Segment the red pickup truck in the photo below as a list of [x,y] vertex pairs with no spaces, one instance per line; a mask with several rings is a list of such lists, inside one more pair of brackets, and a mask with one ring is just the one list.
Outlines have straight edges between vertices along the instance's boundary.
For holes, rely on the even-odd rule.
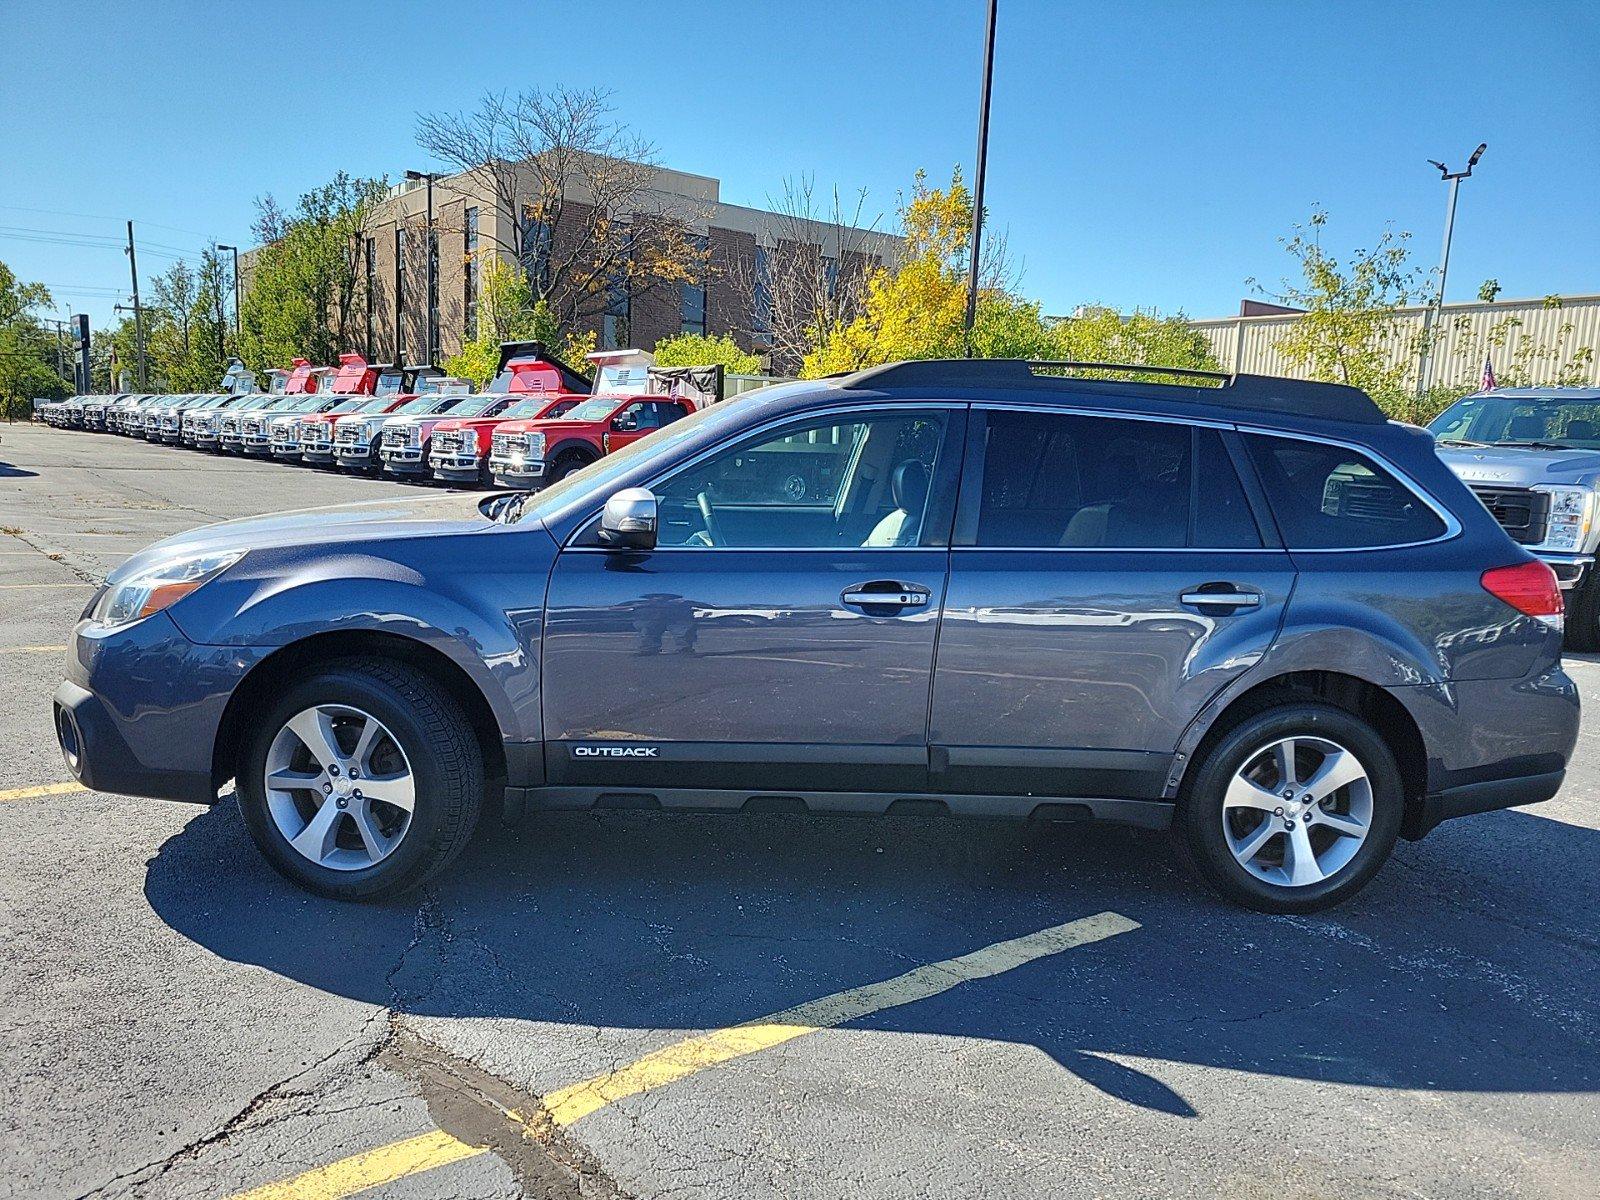
[[361,354],[345,353],[339,356],[339,368],[328,389],[331,394],[341,398],[331,408],[302,417],[297,421],[297,442],[300,463],[311,465],[333,464],[333,426],[338,417],[366,409],[380,402],[373,398],[380,372],[378,365],[368,363]]
[[662,369],[651,366],[651,356],[639,350],[599,352],[588,357],[599,367],[592,395],[556,418],[544,417],[502,422],[493,432],[488,463],[493,484],[516,488],[538,488],[561,479],[615,449],[659,429],[722,397],[722,367]]
[[470,416],[444,419],[433,427],[428,463],[436,480],[453,483],[487,483],[492,432],[508,419],[556,417],[578,405],[589,392],[589,380],[564,363],[539,342],[508,342],[501,345],[500,368],[486,393],[503,395],[509,402]]

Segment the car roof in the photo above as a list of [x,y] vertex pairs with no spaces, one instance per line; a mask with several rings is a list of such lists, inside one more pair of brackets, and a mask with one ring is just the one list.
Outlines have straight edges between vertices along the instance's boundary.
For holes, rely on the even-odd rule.
[[1587,401],[1591,400],[1600,401],[1600,387],[1571,387],[1549,386],[1547,387],[1518,387],[1489,389],[1472,394],[1471,398],[1548,399]]
[[[1038,405],[1130,411],[1230,422],[1246,419],[1278,424],[1384,425],[1388,418],[1365,392],[1350,386],[1267,376],[1117,364],[1024,361],[1016,359],[902,361],[830,378],[824,383],[845,392],[868,392],[900,398],[1007,399]],[[1136,372],[1178,379],[1178,383],[1087,377],[1084,370]]]

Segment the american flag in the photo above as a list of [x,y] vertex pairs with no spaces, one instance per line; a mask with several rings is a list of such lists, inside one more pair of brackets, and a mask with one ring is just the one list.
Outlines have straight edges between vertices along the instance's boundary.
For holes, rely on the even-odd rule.
[[1492,390],[1497,386],[1491,358],[1486,357],[1480,383],[1481,390]]

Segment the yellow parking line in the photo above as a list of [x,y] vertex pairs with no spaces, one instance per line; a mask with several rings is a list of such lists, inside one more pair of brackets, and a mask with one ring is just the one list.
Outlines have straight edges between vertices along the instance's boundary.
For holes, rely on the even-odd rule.
[[39,589],[54,588],[93,587],[94,585],[82,580],[77,580],[71,582],[41,583],[0,584],[0,589],[10,590],[21,589]]
[[[943,993],[965,982],[993,977],[1038,959],[1138,929],[1139,923],[1114,912],[1103,912],[915,969],[890,979],[837,993],[743,1024],[682,1040],[619,1069],[551,1092],[541,1100],[545,1116],[554,1126],[565,1127],[614,1102],[676,1082],[715,1065],[768,1049],[799,1037]],[[233,1200],[340,1200],[357,1192],[486,1152],[440,1131],[391,1144],[237,1196]]]
[[270,1184],[238,1195],[233,1200],[333,1200],[390,1183],[402,1178],[481,1154],[485,1148],[467,1145],[447,1133],[437,1130],[347,1158],[279,1183]]
[[23,646],[0,647],[0,654],[6,653],[29,652],[63,652],[67,650],[67,645],[27,645]]
[[88,791],[88,789],[76,781],[66,782],[5,790],[0,790],[0,801],[20,800],[50,795],[69,794]]

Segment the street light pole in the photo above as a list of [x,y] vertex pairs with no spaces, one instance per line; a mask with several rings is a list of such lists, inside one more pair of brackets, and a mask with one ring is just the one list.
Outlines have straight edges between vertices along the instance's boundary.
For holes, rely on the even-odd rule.
[[434,216],[433,186],[437,176],[434,172],[407,171],[405,175],[408,180],[426,181],[426,216],[427,238],[425,249],[426,259],[426,334],[427,362],[437,364],[439,357],[438,347],[437,253]]
[[975,321],[979,282],[979,272],[986,175],[987,149],[997,7],[997,0],[989,0],[986,33],[982,88],[980,104],[976,166],[974,185],[968,285],[964,318],[965,350],[967,357],[973,357],[972,333]]
[[1437,292],[1434,301],[1425,314],[1416,394],[1419,401],[1429,388],[1432,359],[1432,339],[1434,331],[1441,322],[1447,276],[1460,183],[1463,179],[1468,178],[1486,150],[1486,143],[1481,143],[1472,153],[1464,170],[1453,172],[1442,162],[1429,160],[1430,165],[1438,169],[1442,178],[1449,186]]
[[241,312],[240,303],[241,289],[238,263],[239,257],[239,249],[235,246],[216,244],[215,249],[219,251],[232,251],[233,281],[235,296],[235,325],[236,341],[242,336]]

